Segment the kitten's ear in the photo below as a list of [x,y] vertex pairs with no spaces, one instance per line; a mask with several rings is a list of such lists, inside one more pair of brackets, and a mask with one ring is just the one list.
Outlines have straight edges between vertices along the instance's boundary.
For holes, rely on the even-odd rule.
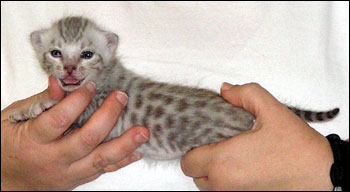
[[119,37],[115,34],[111,32],[105,32],[105,34],[107,41],[107,47],[113,52],[115,51],[118,45],[118,43]]
[[43,34],[48,30],[37,30],[39,31],[35,31],[30,34],[30,36],[31,42],[35,50],[37,51],[41,49],[43,45],[43,36],[42,38]]

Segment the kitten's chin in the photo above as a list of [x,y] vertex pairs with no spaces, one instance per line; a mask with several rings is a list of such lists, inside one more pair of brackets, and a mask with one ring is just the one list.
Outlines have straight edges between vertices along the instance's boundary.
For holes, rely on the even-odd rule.
[[81,85],[68,85],[66,86],[61,86],[64,91],[66,91],[71,92],[81,87]]

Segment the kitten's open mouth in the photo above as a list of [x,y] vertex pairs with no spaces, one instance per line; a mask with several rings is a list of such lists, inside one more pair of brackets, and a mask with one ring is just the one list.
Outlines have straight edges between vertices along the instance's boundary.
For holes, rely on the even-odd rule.
[[68,76],[63,79],[60,79],[61,82],[63,86],[73,85],[74,86],[80,85],[82,81],[83,82],[85,79],[86,78],[81,79],[77,79],[71,76]]

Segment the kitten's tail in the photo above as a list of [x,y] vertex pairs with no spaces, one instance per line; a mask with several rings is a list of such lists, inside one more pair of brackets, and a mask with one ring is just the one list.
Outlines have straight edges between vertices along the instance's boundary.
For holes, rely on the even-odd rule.
[[288,106],[289,109],[298,116],[302,119],[309,122],[322,122],[330,120],[336,117],[340,110],[337,108],[334,109],[329,111],[319,112],[310,111],[306,110],[302,110],[294,107],[290,107]]

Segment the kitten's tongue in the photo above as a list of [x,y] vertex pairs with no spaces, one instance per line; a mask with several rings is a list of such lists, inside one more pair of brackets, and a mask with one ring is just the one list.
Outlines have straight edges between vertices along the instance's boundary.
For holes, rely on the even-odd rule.
[[71,76],[68,76],[64,78],[63,81],[64,83],[69,85],[70,84],[78,84],[80,80],[76,79],[75,78]]

